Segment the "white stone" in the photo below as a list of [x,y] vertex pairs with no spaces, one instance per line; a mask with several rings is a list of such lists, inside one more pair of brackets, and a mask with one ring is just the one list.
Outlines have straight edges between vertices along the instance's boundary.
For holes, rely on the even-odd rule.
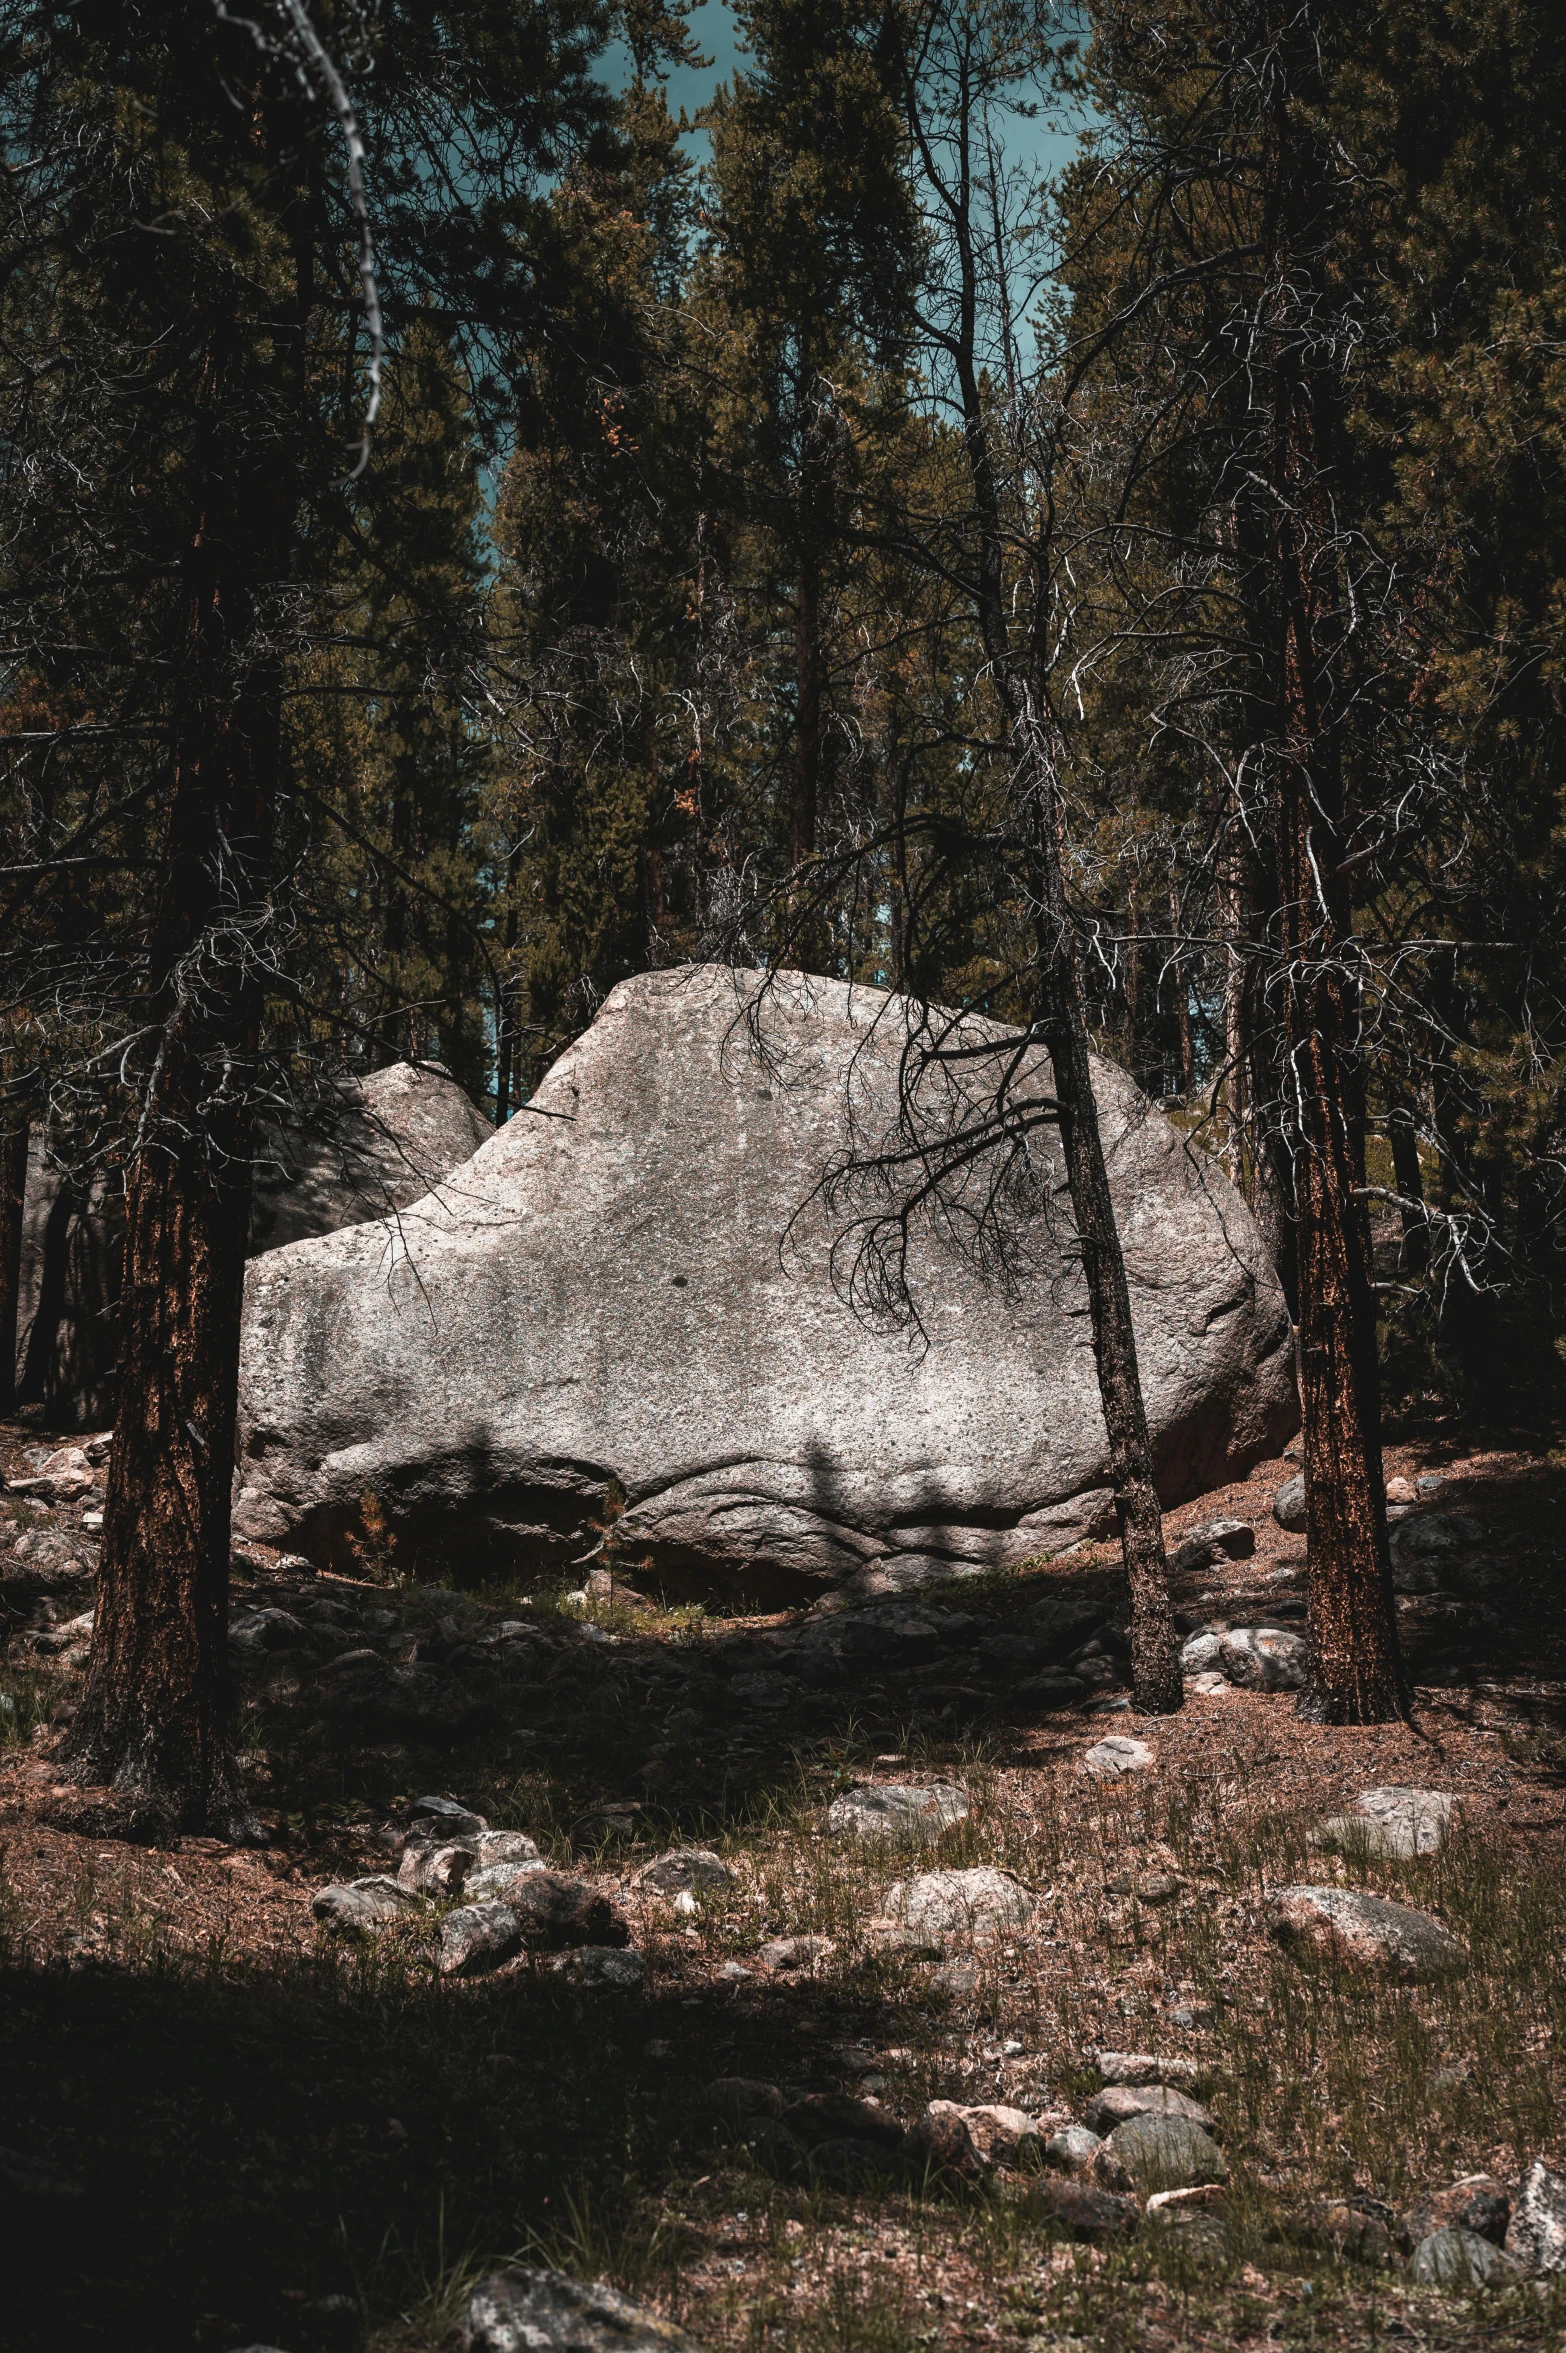
[[1095,1777],[1109,1779],[1156,1769],[1157,1759],[1154,1750],[1143,1742],[1128,1735],[1111,1735],[1089,1748],[1082,1759],[1083,1769]]
[[934,1936],[955,1933],[982,1935],[1023,1924],[1032,1914],[1035,1902],[1028,1890],[1010,1874],[989,1866],[961,1870],[939,1871],[895,1883],[884,1897],[885,1916],[906,1928]]

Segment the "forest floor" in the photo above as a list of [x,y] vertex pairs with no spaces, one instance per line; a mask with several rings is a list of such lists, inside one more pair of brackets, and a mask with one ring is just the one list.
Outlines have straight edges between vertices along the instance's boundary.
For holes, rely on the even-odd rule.
[[[457,2345],[473,2284],[508,2259],[616,2283],[715,2353],[901,2353],[916,2346],[1139,2348],[1559,2347],[1566,2329],[1566,2276],[1462,2292],[1416,2285],[1398,2242],[1410,2207],[1460,2176],[1566,2165],[1566,1604],[1556,1459],[1452,1438],[1388,1450],[1388,1472],[1442,1476],[1423,1508],[1458,1518],[1462,1547],[1399,1604],[1418,1697],[1414,1725],[1352,1731],[1303,1726],[1287,1692],[1194,1688],[1178,1718],[1139,1718],[1118,1681],[1118,1586],[1108,1549],[850,1610],[740,1619],[591,1595],[354,1582],[252,1557],[233,1602],[244,1743],[267,1843],[136,1843],[105,1798],[60,1782],[50,1752],[80,1679],[96,1497],[0,1499],[0,1588],[13,1628],[0,1681],[0,2183],[27,2236],[6,2271],[8,2345],[426,2353]],[[423,1902],[373,1938],[333,1935],[311,1913],[326,1884],[395,1871],[408,1812],[426,1792],[450,1794],[612,1899],[646,1974],[632,1990],[594,1989],[538,1953],[473,1978],[439,1974],[442,1901]],[[1036,2143],[1084,2111],[1106,2050],[1151,2054],[1208,2104],[1229,2172],[1220,2190],[1161,2213],[1138,2200],[1073,2223]],[[1290,1958],[1267,1931],[1269,1886],[1357,1884],[1436,1914],[1469,1948],[1466,1971],[1418,1986]],[[802,2155],[826,2094],[876,2103],[890,2141],[934,2100],[1017,2108],[1038,2121],[1034,2147],[965,2178]],[[1270,1516],[1288,1461],[1168,1515],[1169,1538],[1226,1515],[1255,1525],[1257,1553],[1177,1577],[1183,1627],[1297,1625],[1305,1545]],[[1382,1784],[1449,1792],[1454,1826],[1439,1853],[1375,1864],[1314,1849],[1312,1827]],[[1021,1919],[990,1934],[889,1935],[891,1883],[981,1865],[1015,1875]],[[852,1786],[941,1781],[964,1792],[968,1814],[917,1851],[831,1832],[825,1808]],[[731,1876],[681,1907],[637,1878],[665,1849],[710,1848]],[[1064,1705],[1040,1678],[1102,1627],[1097,1685]],[[1106,1733],[1146,1743],[1148,1768],[1100,1779],[1083,1762]],[[760,2129],[708,2087],[736,2077],[794,2127]],[[20,1479],[40,1460],[35,1432],[0,1431],[0,1470]]]

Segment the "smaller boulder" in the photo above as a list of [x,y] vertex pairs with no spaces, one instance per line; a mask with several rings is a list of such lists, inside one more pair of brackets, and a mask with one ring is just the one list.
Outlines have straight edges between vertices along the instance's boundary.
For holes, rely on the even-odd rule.
[[806,2147],[833,2140],[850,2140],[872,2143],[888,2149],[900,2148],[905,2137],[904,2128],[894,2116],[875,2102],[840,2093],[806,2094],[784,2110],[782,2122]]
[[1071,2124],[1054,2133],[1045,2143],[1043,2153],[1045,2163],[1056,2170],[1071,2175],[1085,2174],[1092,2166],[1103,2144],[1101,2137],[1083,2125]]
[[1433,1981],[1467,1968],[1469,1957],[1466,1947],[1433,1915],[1360,1890],[1305,1885],[1274,1890],[1267,1899],[1268,1928],[1276,1941],[1293,1956],[1327,1959],[1352,1970],[1376,1972],[1409,1983]]
[[1225,2181],[1228,2170],[1220,2149],[1201,2125],[1177,2113],[1145,2114],[1133,2115],[1107,2135],[1095,2166],[1098,2176],[1113,2187],[1142,2192],[1175,2189]]
[[1209,2130],[1214,2122],[1208,2110],[1185,2094],[1159,2083],[1145,2086],[1113,2085],[1098,2093],[1084,2109],[1082,2121],[1092,2131],[1105,2138],[1128,2119],[1141,2115],[1167,2115],[1183,2117]]
[[532,1861],[498,1862],[485,1865],[471,1872],[464,1884],[463,1893],[470,1902],[489,1901],[510,1902],[526,1879],[545,1870],[548,1866],[541,1859]]
[[237,1613],[231,1618],[228,1637],[231,1647],[244,1653],[257,1654],[278,1653],[296,1650],[306,1646],[306,1631],[301,1621],[290,1613],[274,1607],[260,1607]]
[[1458,2290],[1487,2285],[1505,2285],[1524,2274],[1526,2265],[1492,2241],[1456,2224],[1438,2229],[1420,2241],[1413,2251],[1410,2268],[1413,2279],[1420,2285]]
[[1175,1574],[1191,1573],[1212,1565],[1220,1559],[1238,1560],[1252,1556],[1256,1549],[1255,1529],[1251,1523],[1233,1518],[1222,1518],[1200,1524],[1189,1530],[1169,1557],[1169,1570]]
[[697,1848],[676,1849],[656,1858],[636,1874],[634,1885],[655,1894],[670,1895],[686,1892],[697,1894],[715,1894],[731,1889],[736,1883],[736,1874],[713,1851]]
[[1199,1632],[1188,1637],[1181,1648],[1180,1661],[1183,1672],[1187,1674],[1201,1674],[1219,1671],[1221,1663],[1221,1636],[1212,1632]]
[[1276,1492],[1273,1502],[1273,1516],[1278,1525],[1287,1531],[1296,1533],[1303,1532],[1307,1526],[1305,1481],[1303,1474],[1297,1474],[1284,1483]]
[[449,1796],[436,1794],[423,1796],[415,1800],[404,1818],[404,1825],[410,1837],[417,1835],[437,1835],[450,1840],[489,1831],[486,1818]]
[[1233,1629],[1220,1638],[1219,1650],[1221,1667],[1231,1682],[1245,1689],[1264,1692],[1302,1689],[1307,1674],[1307,1646],[1304,1637],[1286,1630],[1262,1627]]
[[607,1945],[585,1945],[563,1956],[552,1965],[575,1988],[581,1991],[626,1993],[642,1990],[646,1977],[646,1960],[640,1952]]
[[465,1905],[447,1914],[441,1924],[438,1965],[441,1975],[476,1974],[513,1957],[522,1948],[522,1925],[515,1910],[503,1902],[485,1901]]
[[1351,1813],[1326,1818],[1311,1835],[1311,1843],[1321,1849],[1377,1859],[1411,1859],[1438,1852],[1446,1842],[1455,1801],[1450,1794],[1432,1790],[1388,1786],[1367,1790],[1354,1800]]
[[1016,1691],[1014,1698],[1018,1705],[1043,1711],[1072,1705],[1086,1696],[1088,1685],[1084,1678],[1070,1673],[1048,1672],[1031,1678]]
[[1406,2250],[1448,2226],[1462,2228],[1499,2245],[1505,2242],[1511,2211],[1511,2198],[1506,2186],[1493,2175],[1480,2174],[1464,2177],[1418,2201],[1405,2218],[1398,2235]]
[[1551,2171],[1541,2160],[1536,2160],[1524,2175],[1516,2193],[1504,2242],[1506,2249],[1533,2270],[1543,2273],[1566,2272],[1566,2178]]
[[916,2176],[927,2182],[939,2180],[977,2182],[986,2170],[986,2162],[974,2138],[966,2111],[960,2105],[945,2101],[931,2102],[906,2135],[904,2154]]
[[1110,1735],[1089,1748],[1081,1760],[1083,1770],[1096,1778],[1112,1780],[1133,1774],[1156,1770],[1156,1752],[1145,1743],[1128,1735]]
[[389,1875],[371,1875],[349,1883],[335,1883],[320,1890],[312,1900],[312,1916],[325,1927],[340,1934],[377,1935],[418,1909],[417,1898]]
[[455,1895],[461,1890],[468,1876],[477,1866],[477,1849],[473,1843],[464,1841],[439,1844],[411,1844],[404,1848],[396,1876],[401,1885],[419,1894],[435,1897]]
[[961,1870],[933,1872],[893,1884],[883,1901],[887,1918],[904,1927],[938,1939],[947,1934],[992,1935],[1004,1929],[1023,1925],[1035,1908],[1029,1891],[1008,1872],[986,1866]]
[[584,2283],[555,2272],[517,2267],[500,2270],[482,2281],[469,2300],[462,2329],[463,2353],[701,2353],[695,2342],[683,2331],[603,2283]]
[[827,1829],[863,1840],[892,1844],[928,1843],[969,1816],[970,1806],[965,1793],[954,1785],[938,1782],[926,1785],[862,1784],[839,1795],[826,1810]]
[[818,1934],[775,1938],[759,1947],[757,1958],[764,1964],[775,1969],[788,1971],[806,1968],[817,1962],[829,1958],[836,1948],[832,1939]]
[[1004,2104],[967,2105],[939,2100],[930,2102],[910,2133],[911,2141],[923,2131],[937,2137],[951,2119],[961,2124],[981,2168],[1013,2168],[1042,2158],[1042,2142],[1035,2120],[1027,2112]]
[[1090,2182],[1047,2174],[1031,2189],[1030,2200],[1043,2225],[1080,2242],[1106,2242],[1134,2235],[1140,2224],[1140,2212],[1133,2198],[1116,2195]]
[[1439,1562],[1447,1560],[1481,1541],[1483,1532],[1478,1522],[1467,1514],[1426,1512],[1399,1523],[1392,1535],[1391,1548],[1394,1561]]
[[510,1898],[527,1945],[544,1950],[592,1946],[628,1946],[630,1928],[615,1904],[599,1889],[589,1883],[547,1870],[528,1874],[518,1882]]

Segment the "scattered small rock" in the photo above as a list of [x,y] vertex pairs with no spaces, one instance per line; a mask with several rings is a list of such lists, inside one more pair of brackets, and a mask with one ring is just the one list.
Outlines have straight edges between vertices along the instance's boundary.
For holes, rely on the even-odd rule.
[[1169,2115],[1185,2118],[1209,2130],[1214,2122],[1208,2110],[1185,2094],[1164,2084],[1139,2086],[1113,2085],[1098,2093],[1084,2109],[1082,2122],[1101,2137],[1109,2137],[1120,2124],[1138,2115]]
[[585,1945],[555,1961],[554,1966],[578,1991],[638,1992],[645,1985],[646,1960],[639,1951],[605,1945]]
[[949,1933],[992,1934],[1002,1928],[1019,1926],[1029,1918],[1035,1906],[1030,1892],[1010,1874],[990,1866],[934,1872],[892,1885],[884,1898],[885,1916],[902,1926],[938,1937]]
[[736,1874],[711,1850],[691,1848],[670,1851],[644,1866],[635,1876],[635,1885],[657,1894],[712,1893],[732,1888],[736,1883]]
[[1165,2112],[1134,2114],[1107,2135],[1095,2165],[1098,2175],[1112,2185],[1141,2191],[1174,2189],[1226,2180],[1228,2170],[1221,2152],[1203,2127],[1182,2114]]
[[684,2332],[603,2283],[583,2283],[552,2271],[511,2267],[486,2277],[469,2299],[462,2330],[463,2353],[700,2353],[693,2340]]
[[832,1832],[868,1840],[907,1844],[928,1842],[967,1817],[971,1809],[965,1792],[953,1785],[939,1782],[926,1785],[869,1784],[856,1786],[834,1799],[827,1809],[826,1824]]
[[1511,2216],[1504,2243],[1507,2250],[1538,2273],[1566,2272],[1566,2179],[1552,2171],[1539,2159],[1524,2174],[1512,2204]]
[[1057,2131],[1045,2142],[1043,2154],[1046,2164],[1062,2172],[1074,2175],[1084,2173],[1090,2169],[1103,2144],[1100,2136],[1081,2124],[1071,2124]]
[[1282,1485],[1276,1492],[1273,1502],[1273,1516],[1278,1525],[1287,1531],[1295,1533],[1303,1532],[1306,1527],[1306,1505],[1305,1482],[1303,1474],[1297,1474]]
[[1229,1680],[1243,1688],[1259,1691],[1299,1690],[1304,1686],[1307,1669],[1307,1648],[1304,1638],[1285,1629],[1263,1628],[1234,1628],[1219,1639],[1220,1663]]
[[1109,1735],[1087,1750],[1081,1761],[1083,1769],[1095,1777],[1109,1779],[1156,1769],[1156,1754],[1150,1746],[1128,1735]]
[[1523,2275],[1526,2266],[1514,2255],[1471,2230],[1453,2224],[1437,2230],[1420,2241],[1413,2251],[1410,2268],[1413,2279],[1420,2285],[1450,2289],[1493,2284],[1503,2285]]
[[347,1883],[334,1883],[320,1890],[312,1900],[312,1916],[325,1927],[343,1934],[378,1934],[419,1908],[416,1897],[389,1875],[372,1875]]
[[1379,1971],[1406,1982],[1423,1982],[1449,1975],[1468,1966],[1468,1951],[1439,1920],[1427,1913],[1360,1890],[1305,1885],[1274,1890],[1267,1899],[1268,1927],[1276,1941],[1297,1958],[1308,1954],[1331,1959],[1351,1969]]

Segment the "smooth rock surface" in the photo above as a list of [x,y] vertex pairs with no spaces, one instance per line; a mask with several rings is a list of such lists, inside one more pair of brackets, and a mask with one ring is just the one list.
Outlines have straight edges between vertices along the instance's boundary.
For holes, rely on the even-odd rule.
[[1502,2285],[1522,2275],[1525,2265],[1492,2241],[1456,2224],[1438,2229],[1415,2246],[1409,2269],[1417,2284],[1452,2289],[1491,2284]]
[[1407,1860],[1438,1852],[1447,1839],[1454,1804],[1451,1794],[1427,1789],[1386,1786],[1364,1791],[1354,1800],[1351,1812],[1323,1820],[1310,1842],[1328,1851],[1340,1851],[1368,1857]]
[[928,1843],[968,1816],[971,1807],[965,1793],[953,1785],[939,1782],[925,1785],[861,1785],[841,1794],[828,1805],[825,1818],[828,1829],[838,1834],[892,1844]]
[[1327,1958],[1352,1969],[1379,1972],[1407,1982],[1425,1982],[1455,1973],[1468,1966],[1467,1948],[1438,1920],[1427,1913],[1363,1891],[1334,1887],[1303,1885],[1271,1891],[1266,1902],[1270,1934],[1289,1952]]
[[1273,1503],[1273,1517],[1279,1526],[1290,1532],[1304,1532],[1306,1525],[1306,1508],[1304,1474],[1297,1474],[1282,1485],[1276,1492]]
[[1086,2172],[1093,2164],[1102,2146],[1102,2138],[1082,2124],[1072,2124],[1057,2131],[1045,2142],[1044,2153],[1045,2163],[1058,2170],[1073,2175]]
[[1026,1888],[1004,1871],[985,1866],[962,1870],[934,1872],[892,1885],[884,1900],[885,1916],[907,1928],[938,1937],[945,1934],[985,1935],[1022,1924],[1032,1915],[1033,1899]]
[[1226,2180],[1227,2166],[1220,2150],[1201,2125],[1182,2115],[1166,2113],[1133,2115],[1107,2135],[1095,2166],[1099,2175],[1113,2186],[1145,2191],[1176,2189]]
[[[989,1284],[932,1232],[915,1234],[912,1274],[929,1346],[861,1320],[832,1280],[832,1224],[814,1189],[853,1132],[873,1145],[895,1127],[902,1001],[836,982],[782,975],[758,1010],[769,1058],[753,1054],[744,1017],[756,976],[701,966],[639,976],[612,991],[589,1031],[556,1062],[530,1103],[439,1190],[388,1219],[301,1242],[252,1262],[246,1291],[237,1530],[333,1559],[359,1524],[362,1494],[374,1491],[411,1560],[457,1542],[534,1566],[562,1560],[598,1515],[612,1479],[628,1499],[616,1536],[665,1581],[797,1598],[907,1557],[983,1568],[1053,1552],[1109,1524],[1108,1460],[1081,1277],[1057,1217],[1018,1224],[1016,1295]],[[1094,1066],[1161,1488],[1167,1502],[1234,1478],[1279,1445],[1297,1420],[1288,1313],[1249,1212],[1222,1176],[1115,1067]],[[1052,1191],[1061,1185],[1058,1138],[1039,1130],[1037,1164]],[[1052,1084],[1041,1049],[1025,1086]]]
[[1535,2271],[1550,2273],[1566,2270],[1566,2178],[1551,2171],[1541,2160],[1536,2160],[1524,2175],[1516,2193],[1504,2242],[1507,2249]]
[[583,2283],[552,2271],[512,2267],[491,2275],[474,2291],[466,2310],[461,2339],[466,2353],[700,2353],[694,2339],[603,2283]]
[[1111,1779],[1156,1768],[1156,1754],[1150,1746],[1128,1735],[1111,1735],[1090,1747],[1082,1759],[1083,1769],[1096,1778]]

